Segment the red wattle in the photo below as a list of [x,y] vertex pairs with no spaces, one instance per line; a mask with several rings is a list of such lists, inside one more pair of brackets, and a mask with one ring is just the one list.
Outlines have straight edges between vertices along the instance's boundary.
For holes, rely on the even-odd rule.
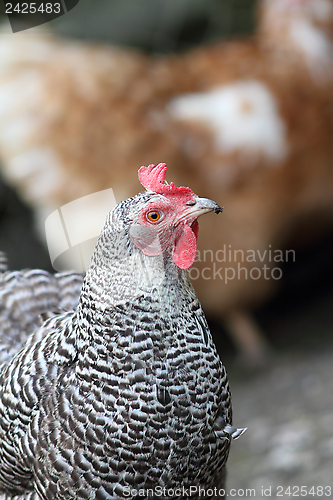
[[197,245],[196,246],[198,231],[198,222],[196,221],[191,228],[188,224],[178,226],[179,233],[176,238],[174,247],[173,252],[173,259],[175,263],[179,268],[183,269],[187,269],[191,267],[195,261]]

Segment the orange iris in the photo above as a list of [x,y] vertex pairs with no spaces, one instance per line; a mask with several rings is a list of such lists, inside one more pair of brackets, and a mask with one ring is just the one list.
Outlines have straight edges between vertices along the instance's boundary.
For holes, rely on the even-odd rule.
[[149,221],[154,223],[160,220],[161,216],[160,212],[159,212],[155,210],[148,212],[146,216]]

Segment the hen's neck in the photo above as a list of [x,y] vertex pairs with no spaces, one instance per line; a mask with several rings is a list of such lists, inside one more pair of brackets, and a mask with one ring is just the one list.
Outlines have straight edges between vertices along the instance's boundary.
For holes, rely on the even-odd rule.
[[110,266],[105,266],[93,263],[87,273],[84,285],[85,294],[81,295],[81,303],[89,294],[89,301],[93,301],[96,308],[102,311],[116,306],[120,303],[132,302],[136,297],[144,295],[148,296],[155,292],[166,298],[175,290],[179,293],[185,288],[188,293],[189,286],[187,276],[187,272],[178,268],[168,256],[146,256],[139,249],[123,259],[114,260]]
[[88,271],[82,288],[78,310],[79,323],[82,327],[80,337],[87,342],[91,342],[91,334],[95,324],[98,331],[102,327],[112,328],[115,323],[119,322],[124,323],[126,317],[130,318],[135,307],[143,316],[146,312],[157,311],[161,319],[168,322],[171,315],[190,311],[193,306],[200,308],[198,300],[191,284],[188,279],[187,271],[179,269],[169,258],[146,256],[139,250],[127,257],[125,261],[113,261],[111,267],[105,267],[93,263]]
[[196,316],[200,317],[202,313],[199,302],[191,285],[188,280],[186,271],[176,268],[160,261],[155,257],[148,257],[143,255],[138,261],[130,257],[124,265],[107,270],[92,266],[88,272],[82,290],[77,314],[78,318],[77,342],[78,358],[77,373],[88,381],[100,377],[100,370],[105,371],[105,381],[109,376],[110,364],[117,365],[116,370],[121,369],[121,360],[126,357],[133,363],[138,362],[157,370],[169,351],[182,345],[185,354],[191,351],[193,342],[203,343],[202,333],[198,328]]

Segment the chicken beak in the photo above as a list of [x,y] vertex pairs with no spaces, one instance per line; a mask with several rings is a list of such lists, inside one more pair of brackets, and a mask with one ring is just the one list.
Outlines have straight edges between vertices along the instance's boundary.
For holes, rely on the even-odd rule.
[[221,207],[215,202],[209,199],[205,198],[199,198],[199,197],[194,200],[191,200],[185,204],[190,207],[177,219],[176,225],[177,224],[185,220],[191,222],[195,220],[200,216],[206,213],[214,211],[217,214],[223,212],[223,207]]
[[196,258],[198,230],[199,226],[197,221],[198,217],[206,213],[214,211],[216,214],[222,212],[222,208],[216,203],[210,199],[196,197],[196,198],[190,200],[185,203],[186,208],[184,209],[182,214],[176,219],[175,224],[174,244],[173,253],[173,259],[176,265],[181,269],[189,269],[193,264]]
[[213,211],[217,214],[222,212],[223,211],[223,207],[221,207],[215,202],[209,199],[205,198],[197,198],[195,205],[193,205],[193,208],[199,212],[199,215]]

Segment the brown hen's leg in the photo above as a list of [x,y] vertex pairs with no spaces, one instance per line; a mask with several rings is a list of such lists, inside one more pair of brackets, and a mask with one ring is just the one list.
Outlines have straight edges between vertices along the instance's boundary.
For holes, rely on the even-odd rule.
[[241,309],[234,309],[225,316],[224,321],[224,325],[240,353],[240,361],[244,368],[251,369],[260,368],[266,364],[270,354],[270,348],[259,326],[250,313]]

